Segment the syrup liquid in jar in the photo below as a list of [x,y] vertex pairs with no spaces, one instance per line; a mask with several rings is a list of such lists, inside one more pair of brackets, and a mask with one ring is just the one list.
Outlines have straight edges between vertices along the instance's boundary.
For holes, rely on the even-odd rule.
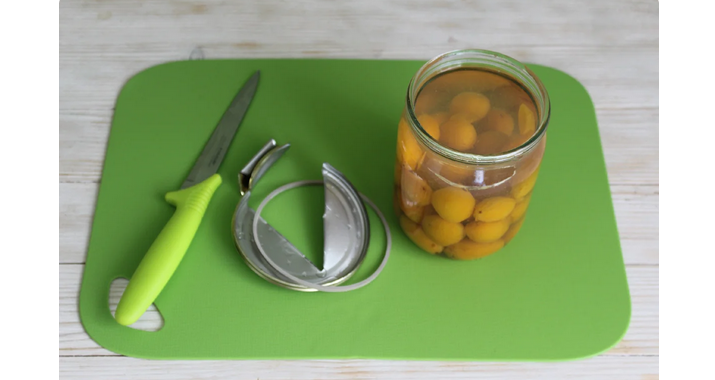
[[[473,68],[451,70],[437,75],[424,84],[417,94],[412,115],[406,110],[399,121],[395,175],[394,203],[403,231],[421,249],[431,254],[439,254],[453,259],[468,260],[481,258],[497,252],[516,236],[524,222],[538,174],[546,139],[533,140],[539,126],[539,110],[530,93],[514,80],[491,71]],[[486,164],[462,162],[443,152],[450,150],[480,157]],[[530,144],[531,148],[526,152],[495,165],[490,158],[517,151]],[[430,149],[425,142],[427,138],[435,142]],[[422,141],[416,136],[422,128]]]

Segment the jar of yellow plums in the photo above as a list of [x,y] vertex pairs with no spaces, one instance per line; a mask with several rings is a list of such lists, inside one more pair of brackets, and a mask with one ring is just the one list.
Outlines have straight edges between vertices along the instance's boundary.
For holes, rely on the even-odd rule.
[[544,152],[550,111],[550,101],[544,86],[532,71],[514,59],[499,53],[482,50],[459,50],[443,54],[426,63],[413,77],[407,89],[406,105],[398,126],[394,202],[402,230],[419,247],[426,252],[462,260],[478,259],[497,252],[516,236],[524,222]]

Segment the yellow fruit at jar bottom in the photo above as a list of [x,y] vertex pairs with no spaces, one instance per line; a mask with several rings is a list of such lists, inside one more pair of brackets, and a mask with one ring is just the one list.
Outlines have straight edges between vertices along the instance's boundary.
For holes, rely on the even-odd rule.
[[424,156],[424,153],[419,144],[413,135],[408,124],[404,119],[400,119],[398,127],[397,150],[397,157],[400,162],[406,165],[412,170],[416,170]]
[[416,223],[420,223],[424,215],[425,211],[425,206],[419,206],[409,205],[405,203],[402,194],[401,189],[397,189],[395,201],[399,204],[399,209],[411,220]]
[[509,136],[513,133],[515,123],[513,118],[510,114],[503,110],[495,108],[493,107],[481,123],[487,130],[491,130],[500,132],[508,136]]
[[411,207],[416,206],[425,206],[430,204],[432,190],[426,181],[413,171],[409,170],[403,170],[401,178],[402,196],[404,203]]
[[417,118],[419,123],[422,127],[433,139],[438,140],[440,136],[440,123],[436,119],[429,115],[422,115]]
[[524,216],[528,207],[531,197],[531,195],[529,195],[522,200],[518,202],[514,208],[514,209],[510,215],[511,220],[515,220],[513,221],[519,220]]
[[440,142],[450,148],[462,151],[465,151],[471,148],[477,141],[477,134],[475,129],[472,124],[462,119],[457,119],[453,118],[441,125]]
[[535,185],[539,171],[538,167],[530,176],[520,183],[515,185],[512,189],[511,194],[515,199],[522,199],[532,191]]
[[493,155],[502,152],[504,147],[509,140],[508,136],[501,132],[497,131],[488,130],[479,134],[479,138],[474,147],[475,153],[482,155]]
[[471,222],[465,226],[465,233],[472,241],[480,243],[486,243],[495,241],[501,238],[506,233],[510,226],[509,221],[509,217],[495,222]]
[[498,240],[487,243],[479,243],[472,241],[469,239],[465,239],[455,244],[447,247],[444,250],[447,256],[455,259],[464,260],[468,260],[482,258],[496,252],[504,246],[504,240]]
[[423,218],[421,225],[426,235],[439,245],[448,246],[456,243],[463,239],[464,235],[464,226],[459,223],[450,222],[437,215],[431,215]]
[[504,235],[503,239],[506,243],[507,242],[511,241],[519,231],[521,228],[524,222],[525,218],[522,218],[522,219],[511,225],[510,227]]
[[430,239],[420,227],[419,225],[415,223],[405,216],[403,214],[400,218],[400,223],[401,227],[408,237],[418,246],[425,251],[434,254],[440,253],[444,248]]
[[453,113],[458,113],[462,112],[474,115],[476,121],[480,120],[486,116],[491,106],[488,98],[482,94],[474,92],[462,92],[454,97],[450,103],[449,110]]
[[439,216],[448,221],[456,223],[462,222],[471,216],[476,202],[472,195],[465,189],[454,187],[446,187],[433,192],[432,197],[432,205]]
[[508,197],[493,197],[491,198],[487,198],[476,204],[474,211],[474,217],[476,221],[490,222],[494,222],[505,218],[511,214],[517,202],[512,198]]
[[531,136],[535,132],[536,124],[535,116],[533,111],[525,104],[521,104],[518,111],[518,115],[519,133],[523,136]]
[[416,223],[420,223],[422,220],[424,213],[424,207],[412,207],[408,208],[406,207],[402,209],[405,215],[412,221]]

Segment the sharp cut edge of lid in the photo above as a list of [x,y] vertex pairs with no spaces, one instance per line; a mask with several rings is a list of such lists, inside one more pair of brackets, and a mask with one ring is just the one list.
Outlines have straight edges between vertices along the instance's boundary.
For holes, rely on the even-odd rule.
[[365,207],[352,183],[340,172],[328,163],[324,163],[322,172],[324,180],[325,202],[325,210],[323,218],[324,242],[323,254],[324,260],[323,268],[328,273],[338,270],[341,272],[348,271],[347,277],[352,275],[362,263],[367,253],[370,237],[370,224]]

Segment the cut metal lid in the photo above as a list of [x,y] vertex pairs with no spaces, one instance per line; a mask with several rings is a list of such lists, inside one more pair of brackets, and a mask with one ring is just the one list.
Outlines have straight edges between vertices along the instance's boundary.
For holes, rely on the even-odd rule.
[[[325,212],[323,216],[324,232],[324,264],[322,269],[318,268],[282,235],[261,218],[258,219],[254,236],[253,224],[256,214],[248,205],[252,190],[262,175],[285,153],[289,145],[276,146],[275,140],[270,140],[239,174],[239,184],[244,195],[237,207],[234,217],[234,234],[236,245],[250,268],[260,276],[275,284],[291,289],[303,291],[313,291],[317,290],[299,284],[280,273],[276,266],[291,276],[311,284],[326,286],[337,285],[347,280],[359,267],[366,255],[370,236],[370,229],[368,216],[359,194],[343,174],[327,163],[323,165],[323,181],[302,181],[296,185],[323,185],[325,190]],[[297,186],[280,188],[264,199],[265,204],[283,191]],[[259,244],[272,263],[268,263],[258,249]]]

